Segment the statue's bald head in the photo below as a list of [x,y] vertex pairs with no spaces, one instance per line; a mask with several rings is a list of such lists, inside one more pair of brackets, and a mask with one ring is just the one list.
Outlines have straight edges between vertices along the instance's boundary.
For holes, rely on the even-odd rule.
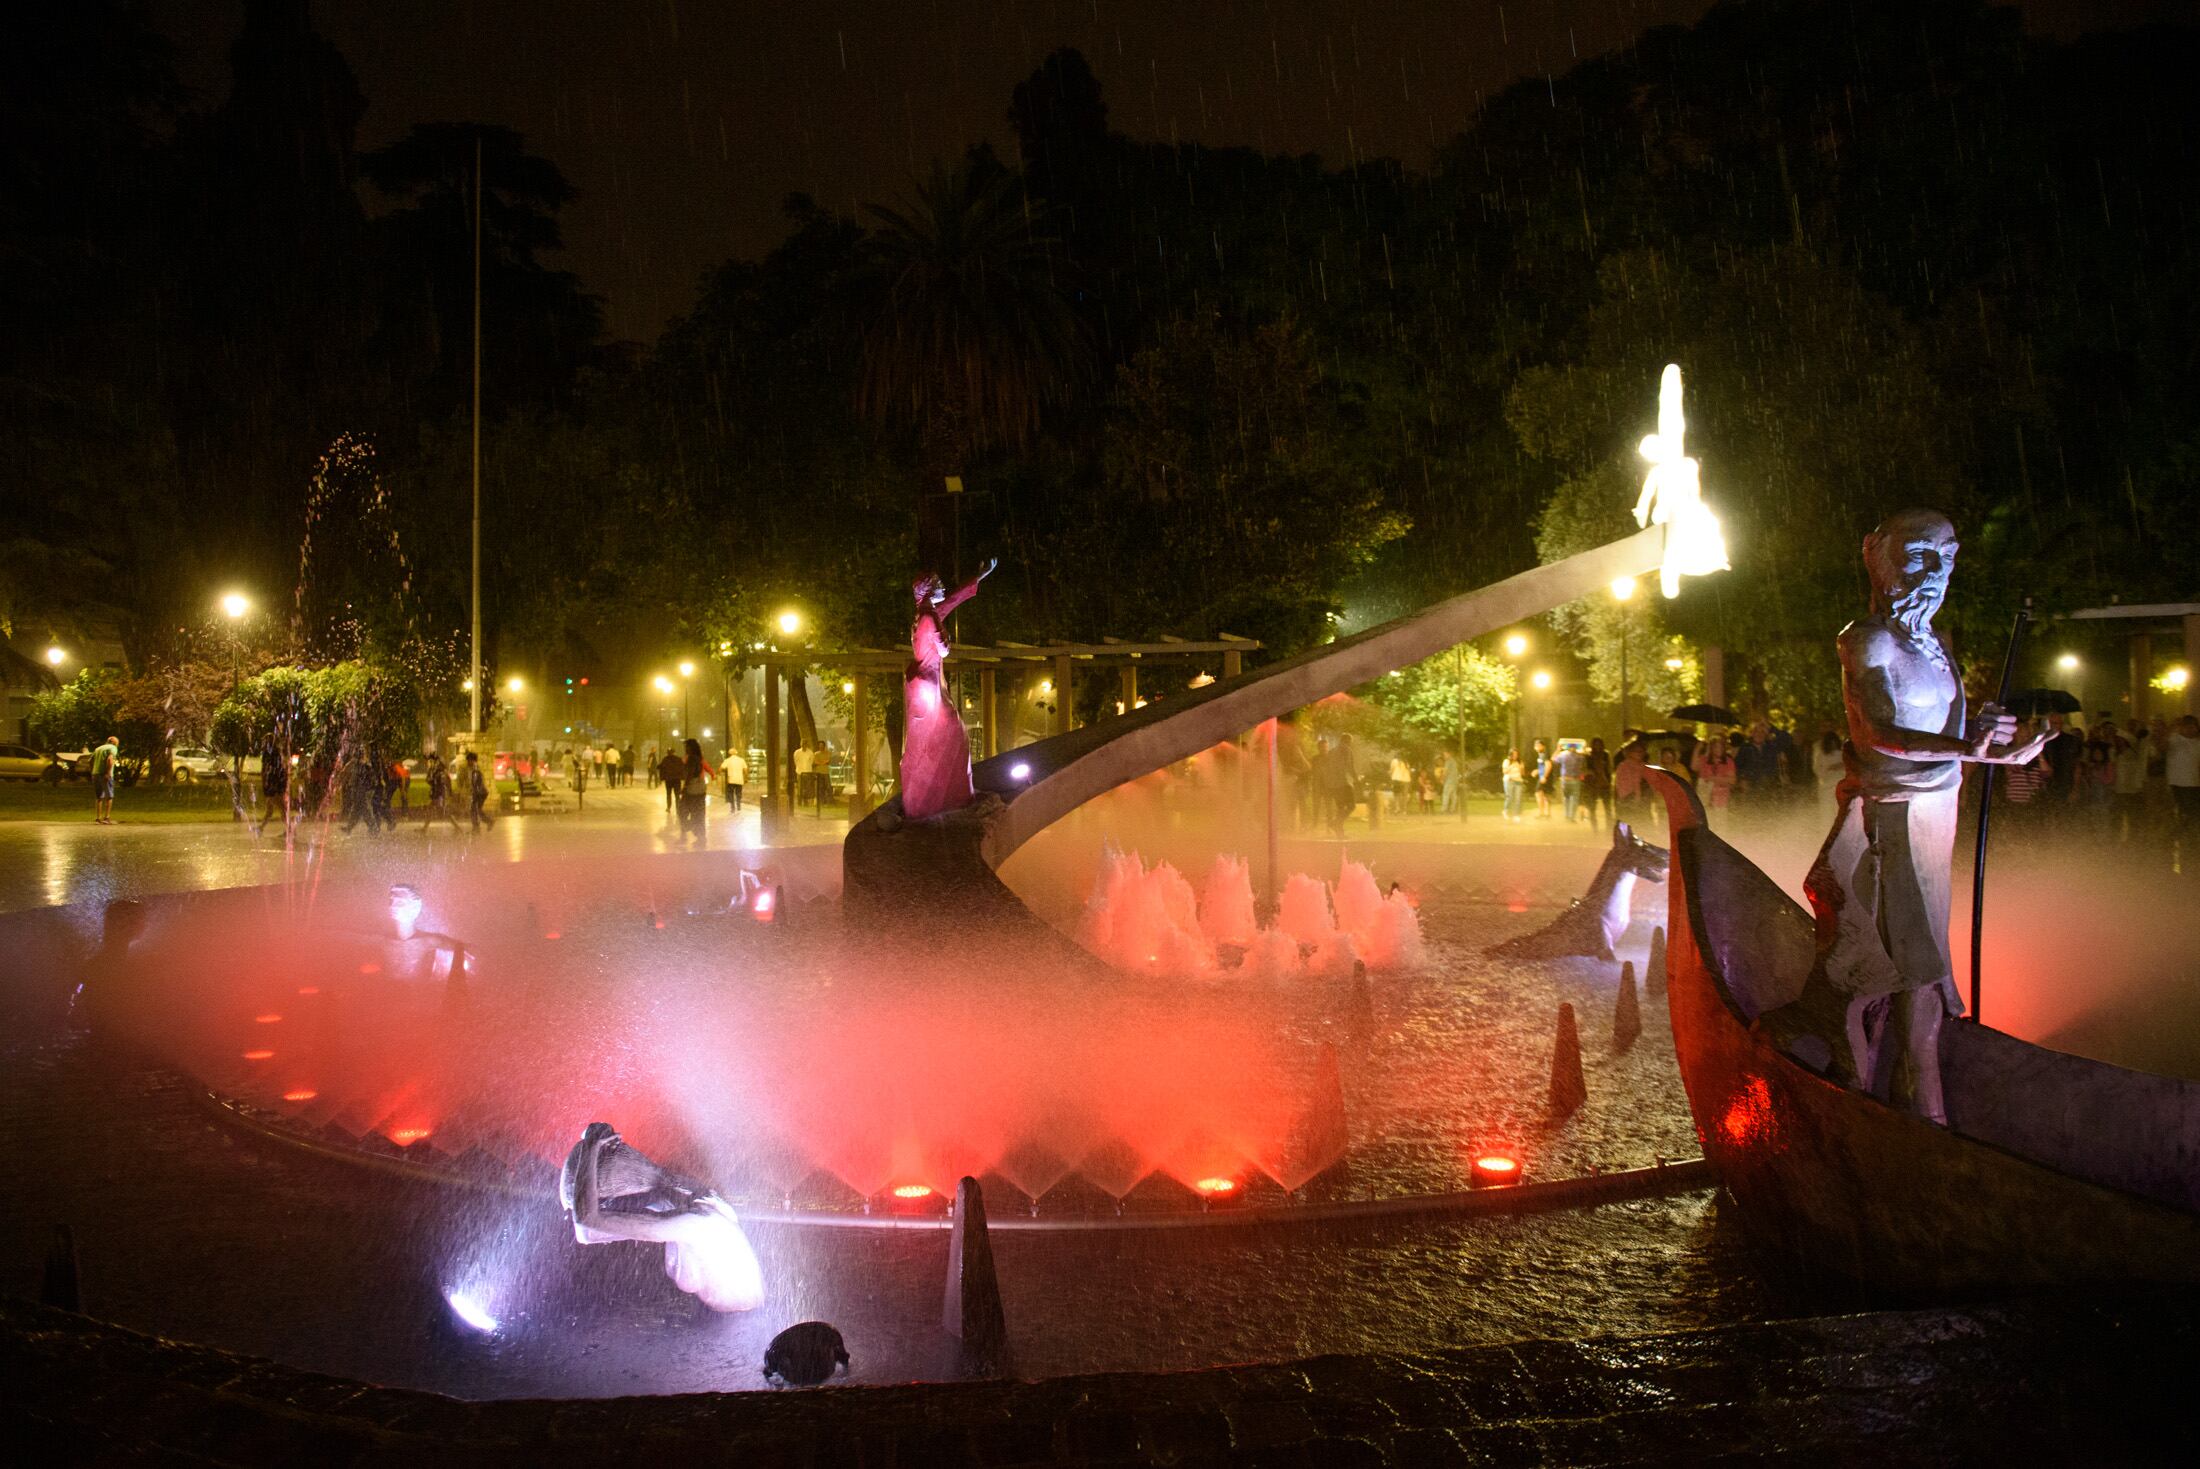
[[1872,588],[1875,611],[1900,620],[1915,633],[1924,631],[1944,598],[1958,547],[1952,522],[1939,511],[1913,507],[1889,516],[1864,538],[1862,550]]

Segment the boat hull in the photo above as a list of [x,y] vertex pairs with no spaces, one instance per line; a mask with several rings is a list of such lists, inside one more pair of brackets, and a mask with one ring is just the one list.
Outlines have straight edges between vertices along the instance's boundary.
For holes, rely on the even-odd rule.
[[[2200,1218],[2188,1209],[2068,1173],[1953,1128],[1938,1126],[1819,1076],[1770,1044],[1749,1020],[1799,990],[1814,948],[1810,919],[1771,880],[1707,829],[1692,792],[1661,772],[1657,782],[1673,818],[1668,1005],[1678,1060],[1702,1145],[1754,1241],[1801,1266],[1903,1294],[1938,1294],[1985,1287],[2092,1280],[2200,1281]],[[2193,1097],[2178,1082],[2076,1060],[1995,1035],[1997,1045],[2036,1054],[2042,1062],[2035,1094],[2017,1100],[2036,1110],[2055,1111],[2057,1087],[2076,1074],[2096,1093],[2114,1096],[2119,1079],[2134,1099],[2186,1119]],[[1944,1050],[1950,1065],[1985,1064],[1989,1053],[1959,1041]],[[2113,1168],[2117,1140],[2103,1138],[2100,1155]],[[2166,1184],[2173,1196],[2190,1178]]]

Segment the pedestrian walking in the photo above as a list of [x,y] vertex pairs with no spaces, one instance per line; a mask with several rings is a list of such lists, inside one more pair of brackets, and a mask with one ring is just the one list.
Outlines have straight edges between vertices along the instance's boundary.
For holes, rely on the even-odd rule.
[[1601,737],[1592,737],[1586,756],[1582,788],[1582,797],[1590,824],[1594,827],[1598,825],[1598,811],[1601,806],[1606,824],[1615,819],[1612,791],[1613,772],[1611,756]]
[[656,780],[665,789],[666,813],[669,818],[675,814],[675,804],[685,773],[685,763],[682,755],[669,749],[657,763],[655,770]]
[[422,827],[424,833],[432,825],[436,817],[441,816],[456,830],[458,824],[455,812],[451,809],[452,779],[450,770],[440,753],[431,753],[427,765],[427,800]]
[[1562,747],[1554,758],[1562,806],[1563,819],[1570,824],[1575,822],[1580,807],[1586,771],[1587,757],[1582,748],[1574,743]]
[[90,776],[95,802],[95,824],[113,824],[112,813],[119,757],[119,736],[111,734],[90,753]]
[[1516,822],[1524,819],[1524,800],[1527,781],[1527,768],[1517,747],[1508,750],[1502,765],[1503,795],[1503,820]]
[[743,799],[747,762],[739,750],[730,748],[724,753],[721,774],[726,790],[726,799],[729,812],[737,814],[743,809]]
[[1548,819],[1551,814],[1551,804],[1557,777],[1556,767],[1545,739],[1538,738],[1533,742],[1532,775],[1538,809],[1538,819]]
[[677,750],[667,750],[658,763],[658,785],[664,786],[664,815],[673,816],[673,803],[680,798],[680,785],[686,776],[686,762]]
[[704,759],[699,742],[691,737],[685,743],[678,776],[668,776],[668,784],[678,785],[679,793],[679,823],[682,838],[692,837],[698,845],[707,845],[706,821],[709,785],[715,773]]
[[489,789],[475,751],[469,749],[465,755],[464,773],[469,801],[471,830],[477,832],[494,824],[486,809]]
[[287,795],[289,780],[287,765],[278,746],[272,740],[263,747],[261,755],[261,810],[255,824],[255,836],[259,834],[272,817],[281,817],[287,832],[288,824]]

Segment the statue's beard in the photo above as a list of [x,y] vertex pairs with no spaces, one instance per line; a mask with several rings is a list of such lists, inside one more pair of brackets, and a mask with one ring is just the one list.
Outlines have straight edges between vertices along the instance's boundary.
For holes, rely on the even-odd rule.
[[1913,583],[1898,587],[1887,594],[1889,617],[1900,625],[1915,639],[1929,634],[1932,619],[1945,597],[1946,583],[1941,578],[1927,577]]

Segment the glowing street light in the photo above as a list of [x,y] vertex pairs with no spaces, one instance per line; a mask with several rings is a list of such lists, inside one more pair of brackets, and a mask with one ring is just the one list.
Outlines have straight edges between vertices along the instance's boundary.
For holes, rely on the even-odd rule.
[[239,591],[230,591],[222,595],[218,600],[221,611],[232,621],[240,620],[251,611],[251,600]]
[[1685,660],[1677,656],[1666,658],[1664,666],[1670,671],[1678,674],[1685,666]]
[[653,677],[653,687],[661,694],[669,695],[674,691],[674,687],[669,678],[662,675]]
[[505,686],[507,692],[515,695],[521,693],[525,687],[523,679],[516,674],[507,679]]
[[677,666],[678,672],[682,678],[690,678],[694,676],[696,669],[694,662],[690,660],[682,660]]
[[803,624],[803,617],[797,610],[789,609],[779,613],[775,619],[778,630],[783,636],[792,636],[800,630]]
[[2174,692],[2184,690],[2190,682],[2190,674],[2188,669],[2182,666],[2169,668],[2161,677],[2160,683],[2166,690]]
[[475,686],[475,682],[471,677],[462,681],[461,687],[463,691],[471,693]]
[[1616,578],[1611,584],[1610,591],[1614,599],[1622,603],[1632,600],[1638,588],[1637,580],[1632,576]]
[[2075,671],[2080,665],[2079,656],[2072,652],[2065,652],[2058,657],[2056,661],[2059,669],[2065,672]]
[[1536,670],[1531,677],[1531,684],[1537,691],[1546,691],[1551,687],[1553,680],[1551,674],[1545,670]]
[[68,656],[64,650],[56,644],[45,649],[44,657],[49,666],[59,668],[66,660]]
[[1506,656],[1517,659],[1525,655],[1528,647],[1528,640],[1523,634],[1515,633],[1506,637],[1503,646]]

